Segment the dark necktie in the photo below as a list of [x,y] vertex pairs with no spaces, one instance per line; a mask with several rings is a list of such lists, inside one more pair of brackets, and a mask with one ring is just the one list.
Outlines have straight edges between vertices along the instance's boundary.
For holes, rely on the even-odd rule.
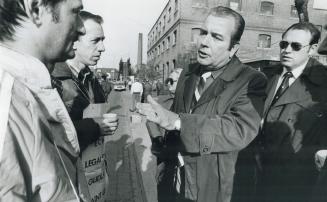
[[275,95],[271,105],[275,104],[277,101],[288,88],[289,86],[289,79],[294,76],[293,75],[292,72],[286,72],[283,77],[283,78],[282,82],[277,91]]
[[92,82],[94,75],[93,77],[93,72],[87,67],[86,67],[80,71],[78,77],[79,80],[83,85],[86,90],[89,91],[89,86]]
[[200,80],[198,86],[197,85],[199,95],[201,96],[204,90],[205,85],[206,81],[205,80],[201,75]]

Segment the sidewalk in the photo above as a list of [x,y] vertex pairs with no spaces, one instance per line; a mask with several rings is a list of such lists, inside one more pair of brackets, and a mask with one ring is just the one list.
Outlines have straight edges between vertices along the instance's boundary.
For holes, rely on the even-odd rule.
[[156,164],[156,159],[150,152],[151,141],[147,132],[144,122],[136,124],[132,124],[130,121],[130,117],[133,113],[129,112],[129,107],[131,104],[131,95],[127,92],[113,92],[110,96],[109,101],[113,113],[117,113],[119,118],[119,127],[113,136],[106,137],[106,158],[108,163],[109,185],[108,201],[113,202],[157,202],[157,193],[155,180]]

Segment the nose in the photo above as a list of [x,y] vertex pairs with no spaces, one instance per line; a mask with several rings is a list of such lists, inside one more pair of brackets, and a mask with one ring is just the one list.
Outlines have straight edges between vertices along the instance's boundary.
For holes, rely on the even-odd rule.
[[210,39],[210,35],[208,34],[204,35],[201,37],[201,45],[207,47]]
[[84,35],[86,32],[83,21],[82,20],[80,16],[78,16],[77,25],[77,31],[78,35]]
[[286,52],[291,52],[292,50],[291,44],[287,44],[289,45],[283,50]]
[[103,41],[100,41],[98,47],[98,51],[100,52],[104,52],[105,51],[105,47]]

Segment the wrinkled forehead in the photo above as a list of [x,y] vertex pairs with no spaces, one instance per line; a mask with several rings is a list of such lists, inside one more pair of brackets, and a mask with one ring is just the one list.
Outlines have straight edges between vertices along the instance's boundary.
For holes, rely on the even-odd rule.
[[233,34],[235,30],[235,20],[233,17],[227,16],[219,16],[209,15],[206,19],[202,25],[202,29],[209,31],[213,33],[219,34],[225,36],[225,37],[233,35]]

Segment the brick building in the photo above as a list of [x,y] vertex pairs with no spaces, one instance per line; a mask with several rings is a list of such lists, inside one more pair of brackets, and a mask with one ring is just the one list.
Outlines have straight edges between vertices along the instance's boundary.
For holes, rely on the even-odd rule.
[[[262,59],[269,60],[279,60],[279,48],[278,44],[281,39],[281,35],[284,30],[292,24],[298,22],[297,12],[294,5],[294,0],[169,0],[159,17],[148,34],[147,61],[148,66],[155,68],[161,74],[160,78],[165,79],[173,68],[182,67],[196,60],[196,54],[195,50],[196,38],[199,32],[198,28],[200,27],[210,8],[221,5],[226,6],[238,11],[245,19],[246,25],[238,55],[243,62],[251,62]],[[327,11],[313,9],[313,0],[310,0],[308,6],[309,17],[311,22],[316,25],[322,32],[322,37],[326,37],[326,32],[323,28],[327,21]],[[326,57],[316,55],[323,63],[327,64]]]

